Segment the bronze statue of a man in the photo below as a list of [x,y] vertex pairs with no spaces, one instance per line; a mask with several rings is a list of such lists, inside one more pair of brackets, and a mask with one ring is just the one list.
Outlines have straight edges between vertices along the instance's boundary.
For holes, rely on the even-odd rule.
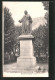
[[22,23],[22,34],[31,34],[32,26],[31,27],[32,22],[32,18],[31,17],[25,9],[24,14],[25,14],[21,20],[18,21],[21,23]]

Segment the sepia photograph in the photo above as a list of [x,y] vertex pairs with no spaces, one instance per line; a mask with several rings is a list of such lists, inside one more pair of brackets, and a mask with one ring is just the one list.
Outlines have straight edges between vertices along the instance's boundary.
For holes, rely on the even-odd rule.
[[49,1],[40,1],[38,2],[39,1],[34,2],[33,0],[33,2],[27,1],[28,2],[23,1],[25,2],[19,1],[2,1],[2,67],[4,68],[2,68],[3,77],[49,77]]

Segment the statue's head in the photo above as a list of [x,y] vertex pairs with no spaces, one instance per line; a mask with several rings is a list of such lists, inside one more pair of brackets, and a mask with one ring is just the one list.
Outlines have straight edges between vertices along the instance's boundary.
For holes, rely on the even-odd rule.
[[25,15],[28,13],[26,9],[24,12]]

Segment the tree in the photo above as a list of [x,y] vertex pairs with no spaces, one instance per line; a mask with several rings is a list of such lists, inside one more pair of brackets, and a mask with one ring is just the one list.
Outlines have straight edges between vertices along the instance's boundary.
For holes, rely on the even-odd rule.
[[40,24],[39,28],[33,31],[32,30],[32,35],[33,35],[35,39],[33,43],[34,45],[34,51],[35,53],[34,54],[35,56],[38,55],[38,60],[40,56],[40,53],[44,53],[44,42],[45,30],[44,26],[41,26]]
[[[47,20],[47,23],[45,27],[44,25],[45,29],[45,34],[44,39],[44,43],[45,47],[44,45],[45,50],[45,54],[46,53],[49,47],[49,1],[42,1],[45,11],[46,9],[47,11],[45,15],[45,19]],[[47,56],[46,55],[46,57],[47,57]]]
[[15,26],[15,39],[17,43],[17,37],[21,35],[22,31],[21,33],[22,29],[22,27],[20,26]]
[[18,56],[20,53],[20,42],[19,37],[21,34],[22,29],[21,31],[22,27],[20,26],[15,26],[15,39],[14,37],[15,41],[14,48],[13,49],[16,56]]
[[43,5],[45,10],[49,10],[49,1],[42,1]]
[[9,9],[5,7],[4,10],[4,43],[5,53],[7,51],[8,52],[13,49],[14,41],[15,43],[14,38],[14,34],[15,30],[14,25],[14,21],[12,17],[10,11],[9,13]]

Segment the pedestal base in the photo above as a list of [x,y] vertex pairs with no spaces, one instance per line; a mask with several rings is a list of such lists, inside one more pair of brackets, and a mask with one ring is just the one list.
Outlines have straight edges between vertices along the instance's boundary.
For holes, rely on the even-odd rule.
[[21,68],[20,69],[28,70],[29,69],[33,69],[33,68],[36,64],[36,58],[34,57],[21,57],[17,58],[17,66]]

